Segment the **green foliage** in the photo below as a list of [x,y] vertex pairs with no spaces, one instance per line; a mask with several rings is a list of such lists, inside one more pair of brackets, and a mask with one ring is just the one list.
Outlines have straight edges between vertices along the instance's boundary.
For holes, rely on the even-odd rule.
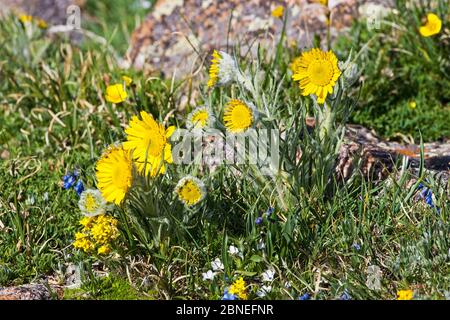
[[[131,32],[142,23],[147,13],[151,10],[151,6],[153,6],[154,0],[143,1],[139,0],[116,0],[104,1],[90,0],[86,2],[85,13],[82,17],[82,26],[92,31],[105,37],[118,54],[123,55],[126,51],[130,42]],[[144,2],[150,7],[143,6]]]
[[[351,48],[354,52],[358,52],[358,63],[362,69],[364,82],[359,105],[350,121],[365,125],[375,129],[381,136],[392,137],[399,135],[409,135],[418,140],[420,132],[426,141],[430,141],[450,136],[448,121],[450,114],[450,42],[448,37],[449,5],[448,0],[426,1],[419,4],[412,1],[397,0],[393,11],[381,21],[380,29],[369,29],[370,24],[363,20],[357,20],[350,32],[350,38],[340,38],[339,49],[346,52]],[[441,33],[430,37],[422,37],[418,29],[429,12],[437,14],[443,22]],[[416,107],[411,109],[415,102]]]
[[0,285],[7,285],[13,283],[27,282],[39,275],[51,273],[68,252],[66,246],[70,243],[76,222],[76,216],[73,209],[76,193],[65,192],[59,185],[60,176],[51,169],[48,163],[42,162],[35,157],[22,157],[0,163],[0,220],[3,226],[0,235]]
[[114,275],[109,275],[104,277],[94,277],[84,282],[81,288],[77,289],[66,289],[64,292],[64,300],[81,300],[85,299],[108,300],[137,300],[150,299],[137,290],[124,279]]

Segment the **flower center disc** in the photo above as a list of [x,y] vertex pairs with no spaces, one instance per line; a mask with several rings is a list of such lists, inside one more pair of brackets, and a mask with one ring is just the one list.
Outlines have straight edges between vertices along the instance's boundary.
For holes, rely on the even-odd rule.
[[244,129],[248,128],[252,125],[253,117],[252,113],[249,109],[249,108],[243,105],[237,105],[232,111],[232,122],[233,126],[239,129]]
[[209,115],[205,112],[200,112],[196,114],[192,117],[192,120],[193,124],[197,127],[205,127],[207,122],[208,116]]
[[201,197],[201,193],[199,189],[195,184],[190,181],[189,181],[180,189],[181,196],[187,203],[192,204],[196,203]]
[[156,134],[158,134],[154,131],[151,131],[145,138],[145,145],[147,145],[148,151],[147,151],[149,156],[150,155],[154,157],[160,157],[163,151],[165,143],[165,137],[161,136],[157,137]]
[[310,79],[312,83],[318,86],[324,86],[329,85],[332,79],[333,75],[333,67],[331,62],[327,60],[315,59],[308,67],[308,74]]
[[86,198],[86,202],[85,206],[87,210],[87,211],[92,212],[98,209],[99,206],[95,198],[90,194],[88,194]]
[[119,189],[121,189],[125,191],[128,189],[130,183],[131,177],[129,173],[131,170],[126,168],[123,166],[116,166],[113,170],[112,181],[115,186]]

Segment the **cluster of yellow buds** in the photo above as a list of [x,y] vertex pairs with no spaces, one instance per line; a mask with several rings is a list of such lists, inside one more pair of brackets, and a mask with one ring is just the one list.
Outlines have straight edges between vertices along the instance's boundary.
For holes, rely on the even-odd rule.
[[119,235],[119,231],[117,227],[118,220],[110,216],[103,214],[91,217],[83,217],[80,221],[80,223],[83,227],[82,231],[76,233],[73,245],[74,247],[82,250],[87,253],[97,252],[97,254],[108,254],[111,250],[111,244]]

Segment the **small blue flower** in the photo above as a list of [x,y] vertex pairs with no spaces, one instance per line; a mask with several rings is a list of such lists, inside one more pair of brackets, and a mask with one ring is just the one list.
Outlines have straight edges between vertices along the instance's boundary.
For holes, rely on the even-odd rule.
[[269,207],[267,211],[266,210],[266,215],[269,216],[273,213],[275,209],[273,207]]
[[361,246],[357,243],[353,243],[352,246],[352,248],[356,250],[356,251],[360,251],[361,250]]
[[344,290],[344,291],[341,296],[340,299],[341,300],[352,300],[352,297],[348,294],[347,290]]
[[263,219],[260,215],[260,217],[256,218],[255,223],[256,225],[260,225],[263,221]]
[[298,297],[298,300],[310,300],[311,296],[307,293],[304,294]]
[[68,173],[70,174],[66,174],[63,178],[63,185],[64,189],[68,189],[72,187],[75,183],[76,181],[76,177],[72,174]]
[[276,222],[277,222],[276,215],[275,218],[273,218],[271,217],[275,210],[275,208],[271,207],[270,206],[266,212],[265,212],[263,216],[267,217],[268,220],[273,223]]
[[430,192],[425,199],[425,201],[431,208],[435,208],[434,207],[432,196],[432,193]]
[[221,300],[236,300],[236,296],[235,295],[228,292],[228,288],[227,287],[224,291],[224,294]]
[[82,179],[78,180],[75,186],[74,187],[74,188],[78,195],[82,195],[81,194],[84,190],[84,186],[82,180],[80,180]]
[[421,190],[419,196],[420,198],[424,200],[427,205],[431,208],[436,208],[437,212],[440,213],[440,208],[438,208],[434,205],[433,200],[433,193],[431,189],[426,187],[425,187],[420,183],[418,187],[419,190]]
[[425,187],[426,188],[423,188],[420,194],[421,198],[426,198],[429,194],[431,191],[430,189]]

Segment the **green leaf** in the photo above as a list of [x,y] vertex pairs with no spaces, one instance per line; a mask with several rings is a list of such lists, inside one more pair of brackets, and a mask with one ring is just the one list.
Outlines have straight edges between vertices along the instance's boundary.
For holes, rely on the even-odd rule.
[[263,260],[264,259],[260,256],[258,255],[254,255],[249,259],[252,261],[258,263],[258,262],[262,262]]

